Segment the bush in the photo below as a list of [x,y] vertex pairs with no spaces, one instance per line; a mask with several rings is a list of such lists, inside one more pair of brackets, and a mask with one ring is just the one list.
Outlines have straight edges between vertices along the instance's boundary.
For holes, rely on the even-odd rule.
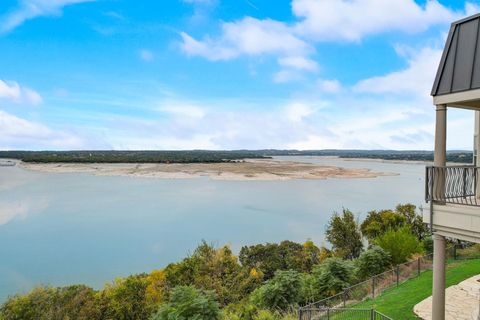
[[156,314],[151,317],[151,320],[216,320],[220,319],[220,308],[213,291],[201,291],[192,286],[181,286],[173,288],[169,301],[160,307]]
[[276,320],[277,318],[273,313],[268,310],[259,310],[255,316],[252,318],[255,320]]
[[357,269],[357,276],[359,280],[364,280],[370,277],[383,272],[391,265],[392,260],[390,254],[380,247],[378,246],[374,246],[361,254],[359,258],[355,261]]
[[261,287],[257,289],[252,293],[251,298],[252,303],[258,307],[273,310],[286,310],[291,307],[297,306],[300,301],[300,296],[302,283],[301,278],[301,274],[292,270],[286,271],[277,271],[274,277]]
[[457,257],[461,259],[476,259],[480,258],[480,244],[477,244],[469,243],[462,249],[457,249]]
[[313,299],[316,300],[334,295],[342,291],[353,282],[354,274],[354,270],[351,262],[343,260],[339,258],[328,258],[320,265],[314,267],[311,280],[313,285],[314,293]]
[[418,253],[423,253],[424,249],[421,243],[415,235],[413,235],[408,227],[404,227],[397,230],[390,230],[378,237],[375,241],[375,243],[389,253],[392,258],[392,264],[399,264],[407,261],[413,254]]
[[431,236],[423,239],[422,244],[424,248],[426,254],[433,254],[433,240]]

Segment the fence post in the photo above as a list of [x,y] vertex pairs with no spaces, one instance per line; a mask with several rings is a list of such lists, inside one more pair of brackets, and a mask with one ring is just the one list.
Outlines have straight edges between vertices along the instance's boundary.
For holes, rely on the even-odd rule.
[[453,256],[454,260],[457,260],[457,246],[458,245],[454,244],[453,249]]
[[330,318],[330,308],[327,308],[327,320],[331,319]]
[[371,310],[371,320],[375,320],[375,313],[373,307]]
[[397,265],[396,268],[396,284],[398,288],[399,285],[399,272],[400,274],[399,269],[399,265]]
[[375,298],[375,276],[373,276],[372,279],[372,298]]
[[421,263],[420,258],[421,260],[420,256],[417,260],[417,276],[420,276],[421,268]]
[[346,306],[347,292],[345,289],[343,292],[343,307],[345,308]]
[[298,318],[299,320],[303,320],[302,317],[302,310],[303,309],[299,308],[298,313]]

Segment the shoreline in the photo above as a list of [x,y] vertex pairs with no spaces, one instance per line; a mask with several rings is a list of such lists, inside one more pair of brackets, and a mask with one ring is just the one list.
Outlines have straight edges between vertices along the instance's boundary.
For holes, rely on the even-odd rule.
[[245,159],[244,162],[207,163],[171,164],[131,163],[29,163],[18,161],[16,166],[26,170],[53,173],[86,173],[101,176],[123,176],[168,179],[187,179],[205,177],[215,180],[250,181],[254,180],[261,181],[292,180],[302,179],[311,180],[319,180],[333,178],[345,179],[372,178],[398,175],[398,173],[373,171],[365,168],[345,168],[337,166],[329,166],[310,163],[275,159]]

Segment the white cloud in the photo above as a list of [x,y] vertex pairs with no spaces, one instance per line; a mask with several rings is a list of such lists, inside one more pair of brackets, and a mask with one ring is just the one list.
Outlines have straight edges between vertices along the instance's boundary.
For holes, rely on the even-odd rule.
[[332,0],[325,1],[321,0],[293,0],[292,5],[293,14],[302,19],[296,26],[297,33],[319,41],[359,41],[365,36],[392,31],[397,31],[411,33],[426,31],[430,26],[438,24],[447,24],[465,14],[465,11],[475,11],[475,6],[468,3],[464,12],[456,12],[434,0],[427,1],[425,5],[421,5],[413,0]]
[[429,95],[434,79],[436,70],[438,66],[442,52],[442,50],[426,47],[417,51],[413,50],[401,50],[401,54],[407,55],[407,66],[404,70],[395,71],[383,76],[377,76],[359,81],[354,87],[355,92],[362,92],[382,94],[386,93],[403,94],[413,94],[425,97]]
[[299,141],[292,143],[288,144],[287,147],[288,149],[303,150],[311,150],[332,149],[342,149],[342,143],[338,139],[334,139],[324,136],[312,134]]
[[43,101],[41,95],[37,92],[27,87],[20,86],[17,82],[11,81],[4,81],[0,80],[0,99],[5,99],[11,101],[15,103],[24,103],[32,105],[40,105]]
[[139,55],[142,60],[145,61],[150,62],[148,61],[153,61],[155,57],[152,51],[151,51],[147,49],[142,49],[139,51]]
[[285,110],[286,115],[289,120],[293,122],[301,122],[304,118],[309,116],[313,114],[316,110],[317,109],[308,104],[299,102],[294,102],[286,107]]
[[276,83],[286,83],[290,82],[299,81],[303,79],[302,75],[296,71],[287,69],[284,69],[277,72],[273,75],[273,81]]
[[[419,33],[426,30],[432,26],[440,24],[446,25],[452,21],[467,14],[480,10],[478,5],[467,2],[464,9],[456,11],[433,0],[429,0],[424,5],[411,0],[292,0],[292,12],[298,20],[289,24],[271,19],[258,19],[247,16],[240,20],[232,22],[222,22],[218,36],[205,36],[200,40],[184,32],[180,33],[182,39],[181,48],[184,53],[190,56],[200,56],[212,61],[227,60],[234,59],[242,55],[253,56],[268,54],[277,56],[277,60],[282,69],[273,76],[274,81],[280,83],[298,80],[302,78],[298,72],[294,72],[287,69],[293,69],[307,71],[318,71],[318,63],[309,57],[315,50],[314,46],[316,42],[327,41],[339,42],[346,41],[358,42],[367,36],[389,32]],[[327,93],[333,83],[325,83]]]
[[317,81],[317,85],[320,90],[320,91],[328,93],[337,93],[341,91],[342,90],[342,86],[340,82],[339,81],[335,79],[331,80],[324,80],[320,79],[318,80]]
[[205,107],[199,106],[194,103],[186,101],[181,101],[167,100],[161,102],[157,110],[163,112],[171,114],[176,116],[190,118],[201,118],[205,116],[206,112]]
[[64,131],[54,130],[40,123],[29,121],[8,113],[4,111],[0,110],[0,149],[31,149],[35,150],[42,149],[77,149],[86,147],[86,142],[75,134],[69,133]]
[[61,15],[63,6],[71,5],[86,2],[91,2],[96,0],[21,0],[18,8],[2,18],[0,21],[0,32],[7,32],[12,30],[21,25],[26,21],[41,16]]
[[316,71],[318,70],[318,66],[317,62],[311,59],[301,56],[289,56],[291,57],[287,57],[279,58],[278,61],[281,66],[294,68],[297,69],[309,71]]
[[313,51],[313,48],[304,41],[292,34],[290,28],[283,23],[269,19],[261,20],[250,17],[246,17],[241,20],[234,22],[223,23],[221,27],[221,34],[218,38],[205,37],[201,40],[197,40],[183,32],[181,34],[183,41],[181,45],[182,50],[188,55],[193,56],[201,56],[213,61],[222,60],[229,60],[237,57],[243,54],[253,56],[265,54],[276,54],[288,57],[296,56],[301,57]]

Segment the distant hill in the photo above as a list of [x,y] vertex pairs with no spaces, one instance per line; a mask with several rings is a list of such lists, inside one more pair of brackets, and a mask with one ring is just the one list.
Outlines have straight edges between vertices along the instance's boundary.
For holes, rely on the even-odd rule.
[[[87,150],[81,151],[0,151],[0,158],[6,158],[17,159],[27,162],[34,162],[47,163],[49,162],[74,163],[213,163],[239,161],[249,158],[269,158],[275,156],[337,156],[343,158],[361,158],[391,160],[428,161],[433,161],[433,151],[420,151],[416,150],[406,151],[384,150],[306,150],[302,151],[298,150],[287,150],[265,149],[263,150],[237,150],[227,151],[199,150],[177,151],[104,151],[99,150],[91,151]],[[469,151],[461,151],[453,150],[447,152],[447,161],[458,163],[473,163],[473,153]]]

